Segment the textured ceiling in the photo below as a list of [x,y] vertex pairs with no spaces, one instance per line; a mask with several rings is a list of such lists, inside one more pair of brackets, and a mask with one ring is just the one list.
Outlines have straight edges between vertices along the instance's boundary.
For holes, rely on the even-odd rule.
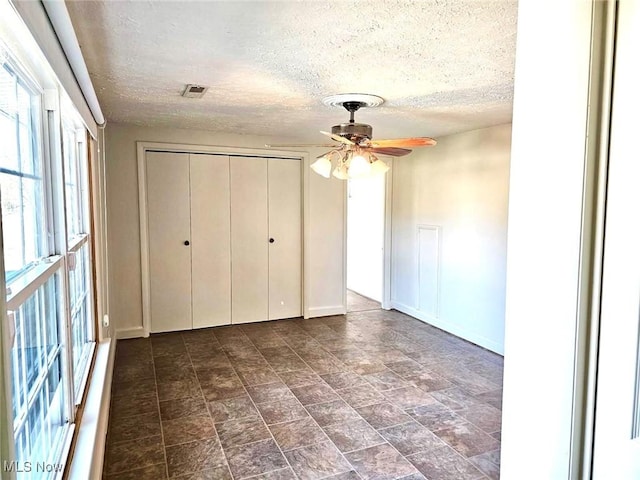
[[[377,94],[387,100],[382,107],[358,111],[356,121],[373,124],[375,138],[406,136],[439,136],[511,121],[517,9],[516,1],[441,0],[423,1],[283,1],[243,2],[139,1],[66,1],[101,105],[108,121],[150,126],[170,126],[227,132],[297,138],[303,140],[322,140],[317,131],[349,119],[344,109],[322,105],[322,97],[349,92]],[[203,99],[190,99],[179,96],[187,82],[211,86]]]

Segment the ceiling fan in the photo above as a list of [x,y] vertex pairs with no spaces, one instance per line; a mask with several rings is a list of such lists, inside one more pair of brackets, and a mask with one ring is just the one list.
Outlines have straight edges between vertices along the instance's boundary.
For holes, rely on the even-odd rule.
[[378,140],[372,140],[372,128],[370,124],[356,123],[354,118],[355,112],[364,107],[376,107],[384,102],[383,98],[374,95],[362,94],[341,94],[327,97],[322,101],[327,105],[344,107],[350,114],[349,122],[334,125],[330,132],[320,132],[338,143],[332,144],[265,145],[269,147],[328,147],[333,149],[317,157],[311,168],[317,173],[329,179],[333,167],[331,159],[336,158],[336,167],[333,171],[333,175],[338,179],[358,178],[383,173],[389,170],[389,166],[377,157],[376,154],[398,157],[411,153],[411,148],[430,146],[437,144],[434,139],[427,137],[418,137]]

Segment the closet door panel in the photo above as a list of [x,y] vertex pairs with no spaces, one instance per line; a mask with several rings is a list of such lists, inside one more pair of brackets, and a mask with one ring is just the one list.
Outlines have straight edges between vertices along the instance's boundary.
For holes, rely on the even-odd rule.
[[269,231],[269,235],[274,241],[269,244],[269,320],[302,316],[302,231],[301,196],[301,164],[300,160],[278,159],[268,159]]
[[243,157],[231,157],[230,162],[231,217],[232,323],[244,323],[268,319],[268,283],[269,273],[268,250],[267,161],[261,158]]
[[230,215],[229,157],[220,155],[190,154],[191,210],[191,240],[192,308],[193,328],[199,328],[231,324]]
[[190,246],[184,245],[185,241],[190,241],[189,161],[189,154],[159,152],[147,152],[146,157],[148,229],[149,247],[150,302],[151,318],[151,332],[160,332],[191,329],[191,257]]

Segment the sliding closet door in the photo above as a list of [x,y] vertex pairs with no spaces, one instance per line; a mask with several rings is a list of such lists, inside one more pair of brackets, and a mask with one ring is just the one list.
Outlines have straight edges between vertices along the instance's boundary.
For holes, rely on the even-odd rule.
[[301,161],[288,159],[268,159],[268,178],[269,232],[270,239],[269,250],[269,320],[302,316],[301,296],[302,292],[302,239],[301,232],[302,228],[301,219]]
[[230,211],[229,164],[229,157],[222,155],[190,154],[191,207],[191,240],[192,304],[193,328],[231,324]]
[[267,163],[265,159],[252,157],[231,157],[230,162],[231,215],[231,254],[232,276],[232,323],[244,323],[268,319],[268,280],[269,276],[268,247],[268,224]]
[[151,332],[159,332],[192,329],[191,308],[191,263],[190,240],[189,155],[180,153],[156,152],[147,152],[146,159],[148,228],[151,326]]

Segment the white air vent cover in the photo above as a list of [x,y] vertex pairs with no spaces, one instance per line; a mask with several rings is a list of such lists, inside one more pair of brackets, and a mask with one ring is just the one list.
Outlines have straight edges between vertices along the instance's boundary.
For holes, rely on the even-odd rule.
[[188,98],[202,98],[207,91],[209,87],[204,86],[195,84],[187,84],[181,96]]

